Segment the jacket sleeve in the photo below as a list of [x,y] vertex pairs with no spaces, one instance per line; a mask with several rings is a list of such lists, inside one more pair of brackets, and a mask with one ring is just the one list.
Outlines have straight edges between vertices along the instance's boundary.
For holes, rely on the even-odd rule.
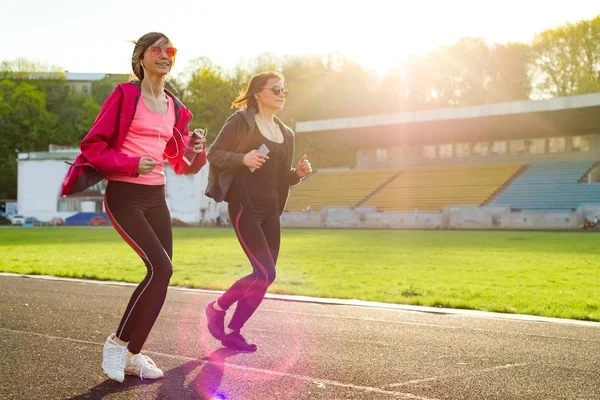
[[[165,152],[166,157],[172,166],[176,175],[188,175],[195,174],[200,171],[202,167],[206,164],[206,152],[204,148],[201,153],[197,153],[192,164],[188,165],[183,159],[183,156],[186,150],[190,140],[189,131],[189,124],[186,124],[181,133],[176,132],[167,144]],[[174,154],[174,156],[169,156],[170,154]]]
[[209,162],[216,167],[228,169],[229,168],[236,168],[244,165],[243,161],[244,153],[235,153],[233,150],[239,136],[242,132],[243,126],[246,123],[243,118],[237,114],[234,114],[228,119],[215,140],[209,149],[207,158]]
[[298,185],[303,179],[298,176],[295,168],[292,168],[289,172],[287,178],[288,183],[290,187]]
[[94,168],[104,174],[119,174],[133,177],[138,176],[137,170],[139,163],[140,157],[132,157],[126,154],[117,152],[110,148],[111,140],[118,134],[120,110],[123,98],[123,92],[121,88],[117,86],[104,102],[98,115],[91,129],[82,141],[80,145],[81,152]]
[[295,151],[295,136],[293,132],[290,128],[289,131],[291,133],[291,137],[293,141],[292,144],[291,165],[290,170],[287,174],[287,177],[286,175],[288,185],[291,187],[298,185],[302,180],[303,179],[298,176],[296,172],[296,168],[293,168],[293,159]]

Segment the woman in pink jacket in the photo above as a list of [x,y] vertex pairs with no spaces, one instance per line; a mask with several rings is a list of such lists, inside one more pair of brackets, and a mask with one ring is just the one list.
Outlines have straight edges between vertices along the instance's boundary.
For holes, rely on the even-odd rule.
[[[122,382],[125,374],[154,379],[162,377],[163,373],[149,357],[140,352],[159,314],[165,300],[172,271],[172,237],[171,220],[165,197],[165,184],[164,161],[168,160],[177,174],[196,174],[206,162],[203,131],[198,129],[191,136],[187,127],[193,115],[182,103],[164,88],[165,79],[173,66],[177,50],[163,33],[152,32],[144,35],[136,42],[132,57],[132,69],[139,81],[120,84],[105,101],[93,126],[81,143],[81,152],[69,170],[62,186],[63,196],[78,192],[105,178],[109,181],[105,193],[105,209],[116,230],[144,261],[148,274],[133,293],[116,332],[108,337],[103,349],[102,371],[111,379]],[[193,149],[196,157],[183,157],[187,149]]]

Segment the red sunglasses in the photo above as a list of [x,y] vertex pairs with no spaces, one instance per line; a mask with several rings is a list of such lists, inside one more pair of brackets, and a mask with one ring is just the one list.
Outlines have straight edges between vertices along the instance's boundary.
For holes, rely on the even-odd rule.
[[150,47],[149,48],[150,52],[156,57],[160,57],[164,51],[165,55],[169,58],[172,58],[176,56],[177,50],[175,47],[170,47],[162,48],[158,46],[152,46]]

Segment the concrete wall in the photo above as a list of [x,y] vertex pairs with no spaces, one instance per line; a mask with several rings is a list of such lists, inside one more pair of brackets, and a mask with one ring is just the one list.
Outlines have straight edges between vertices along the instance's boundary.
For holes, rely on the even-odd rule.
[[441,212],[423,212],[416,210],[412,212],[379,212],[369,208],[359,208],[355,209],[339,207],[325,209],[318,212],[285,212],[282,218],[282,226],[287,227],[322,228],[376,228],[399,229],[425,229],[512,230],[516,229],[531,230],[546,230],[550,229],[571,230],[579,230],[585,219],[592,219],[596,216],[600,217],[600,204],[583,206],[574,211],[556,212],[518,212],[502,207],[452,206],[444,208]]
[[382,228],[405,229],[439,229],[442,224],[442,217],[441,213],[431,212],[378,212],[373,208],[366,207],[353,209],[346,207],[331,207],[320,211],[296,212],[285,212],[282,217],[281,222],[284,227],[329,228]]

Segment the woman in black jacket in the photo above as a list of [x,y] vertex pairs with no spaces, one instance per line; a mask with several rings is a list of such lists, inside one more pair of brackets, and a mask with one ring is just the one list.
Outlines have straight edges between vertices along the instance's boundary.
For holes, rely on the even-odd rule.
[[[252,77],[247,87],[233,103],[231,107],[240,109],[228,119],[209,150],[208,159],[210,165],[208,186],[206,194],[217,201],[227,200],[229,215],[240,243],[252,266],[252,273],[238,280],[221,296],[206,307],[208,327],[212,336],[221,341],[224,346],[243,351],[256,351],[256,345],[248,343],[239,331],[260,305],[269,286],[274,281],[276,274],[275,270],[280,244],[280,217],[285,207],[290,188],[312,173],[311,165],[304,154],[298,162],[296,168],[292,168],[295,138],[293,131],[273,115],[283,108],[288,92],[282,74],[275,72],[263,72]],[[228,327],[223,326],[226,312],[237,301],[237,306]]]

